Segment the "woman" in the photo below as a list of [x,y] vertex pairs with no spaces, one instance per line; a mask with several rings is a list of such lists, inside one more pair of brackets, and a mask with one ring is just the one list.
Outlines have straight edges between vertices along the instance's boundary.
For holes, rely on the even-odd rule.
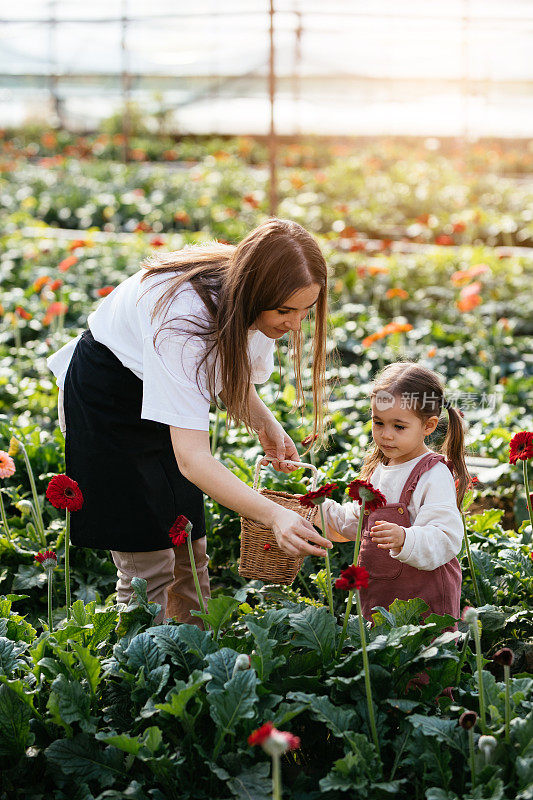
[[302,398],[300,371],[301,322],[315,308],[313,382],[314,432],[323,433],[323,411],[327,304],[326,264],[315,239],[296,223],[272,218],[253,231],[236,247],[216,243],[156,256],[112,292],[88,318],[89,330],[47,359],[60,387],[60,420],[64,395],[66,473],[78,482],[84,494],[84,507],[71,519],[71,541],[78,546],[110,549],[118,571],[117,601],[129,601],[132,576],[146,578],[149,599],[162,605],[160,619],[171,616],[182,622],[195,622],[189,610],[199,607],[185,547],[171,548],[169,528],[180,513],[193,522],[192,539],[203,596],[209,598],[203,492],[224,506],[272,528],[280,547],[289,554],[323,555],[331,543],[319,535],[309,522],[252,490],[211,455],[209,436],[209,405],[218,395],[226,407],[228,420],[256,432],[268,458],[277,470],[288,472],[293,468],[284,461],[299,460],[295,445],[256,393],[254,383],[265,382],[272,372],[274,341],[292,331],[298,400]]

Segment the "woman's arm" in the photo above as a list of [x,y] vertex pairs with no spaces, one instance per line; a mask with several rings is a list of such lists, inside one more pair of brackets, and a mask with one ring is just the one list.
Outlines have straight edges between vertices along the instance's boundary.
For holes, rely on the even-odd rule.
[[313,525],[295,512],[284,508],[263,496],[245,484],[210,454],[209,432],[178,428],[170,426],[172,444],[180,472],[188,479],[214,500],[244,516],[254,519],[272,529],[280,548],[290,555],[314,555],[323,556],[325,552],[324,548],[330,548],[331,544],[314,530]]
[[265,452],[265,459],[262,464],[271,463],[276,470],[288,473],[298,469],[297,466],[280,463],[287,460],[292,461],[300,461],[300,457],[293,441],[284,430],[281,424],[276,419],[271,411],[259,397],[254,385],[250,384],[249,401],[253,427]]

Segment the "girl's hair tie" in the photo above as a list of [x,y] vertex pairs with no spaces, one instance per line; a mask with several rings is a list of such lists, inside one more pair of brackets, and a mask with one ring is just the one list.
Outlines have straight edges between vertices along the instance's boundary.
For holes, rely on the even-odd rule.
[[443,401],[442,405],[444,409],[448,409],[452,407],[452,403],[448,400],[444,398],[443,397]]

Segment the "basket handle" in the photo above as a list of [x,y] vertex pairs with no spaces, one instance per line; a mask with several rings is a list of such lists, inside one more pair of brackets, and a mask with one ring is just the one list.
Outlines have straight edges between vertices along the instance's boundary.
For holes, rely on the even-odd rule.
[[[294,465],[300,468],[310,469],[312,472],[312,476],[311,491],[315,491],[318,480],[318,470],[313,464],[302,462],[297,462],[289,460],[284,460],[283,463]],[[256,462],[253,488],[256,492],[259,486],[260,472],[262,466],[261,462],[266,458],[271,461],[268,457],[263,455],[258,458]]]

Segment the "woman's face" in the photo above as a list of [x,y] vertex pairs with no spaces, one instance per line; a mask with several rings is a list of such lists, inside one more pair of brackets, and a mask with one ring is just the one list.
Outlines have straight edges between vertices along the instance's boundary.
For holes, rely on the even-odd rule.
[[259,314],[252,327],[259,330],[266,336],[272,339],[280,338],[289,331],[298,331],[303,321],[310,310],[316,303],[320,293],[320,286],[314,283],[309,286],[296,291],[285,300],[284,304],[275,309],[264,311]]

